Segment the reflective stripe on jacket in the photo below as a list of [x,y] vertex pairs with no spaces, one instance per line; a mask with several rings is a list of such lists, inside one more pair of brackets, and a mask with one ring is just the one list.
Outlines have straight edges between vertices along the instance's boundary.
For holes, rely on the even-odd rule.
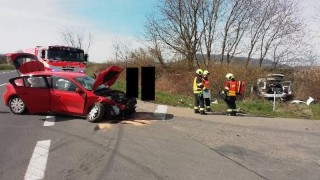
[[228,96],[236,96],[237,86],[237,81],[227,81],[225,87],[226,90],[228,90],[227,95]]
[[198,94],[202,92],[203,85],[202,80],[200,77],[195,77],[194,79],[193,86],[193,90],[194,94]]

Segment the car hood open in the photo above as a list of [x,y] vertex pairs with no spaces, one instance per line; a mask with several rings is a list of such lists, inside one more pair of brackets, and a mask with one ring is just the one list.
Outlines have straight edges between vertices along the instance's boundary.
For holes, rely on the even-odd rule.
[[33,72],[38,71],[44,71],[45,69],[43,63],[41,63],[35,55],[27,53],[11,53],[9,54],[5,54],[5,56],[9,57],[10,60],[20,74],[24,74]]
[[108,87],[112,86],[115,82],[122,71],[123,69],[117,66],[113,65],[103,71],[97,76],[95,81],[93,85],[93,90],[97,89],[102,83]]

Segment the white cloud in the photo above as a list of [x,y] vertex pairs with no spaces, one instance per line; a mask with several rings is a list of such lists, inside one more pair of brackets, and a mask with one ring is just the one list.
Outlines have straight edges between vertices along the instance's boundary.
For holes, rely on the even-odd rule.
[[[104,61],[108,58],[112,57],[112,44],[115,39],[120,39],[127,42],[130,41],[134,42],[135,41],[133,37],[115,34],[95,28],[88,19],[80,18],[68,12],[66,8],[62,6],[65,1],[59,0],[30,0],[26,1],[16,0],[0,0],[0,53],[7,53],[39,45],[44,45],[61,44],[60,34],[59,32],[66,27],[76,27],[85,28],[86,32],[90,32],[94,37],[93,43],[89,51],[89,57],[91,61],[100,62]],[[137,43],[133,43],[133,46],[137,46]]]
[[128,49],[129,47],[129,50],[132,50],[136,48],[141,46],[141,45],[134,37],[128,36],[120,35],[109,33],[105,33],[101,31],[97,31],[93,32],[94,39],[93,37],[93,43],[89,51],[89,61],[101,62],[105,62],[106,60],[111,59],[115,57],[114,52],[114,43],[118,43],[125,44]]

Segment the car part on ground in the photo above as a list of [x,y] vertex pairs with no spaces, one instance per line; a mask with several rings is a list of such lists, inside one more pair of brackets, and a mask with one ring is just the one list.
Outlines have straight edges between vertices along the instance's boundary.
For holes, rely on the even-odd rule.
[[296,100],[291,101],[291,104],[305,104],[309,106],[313,101],[314,103],[314,99],[311,97],[309,97],[306,101]]

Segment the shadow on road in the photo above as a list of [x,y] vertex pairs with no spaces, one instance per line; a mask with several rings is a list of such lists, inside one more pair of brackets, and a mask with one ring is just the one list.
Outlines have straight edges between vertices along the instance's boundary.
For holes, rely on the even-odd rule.
[[[207,115],[230,115],[226,112],[221,112],[216,111],[212,112],[207,112]],[[243,113],[237,113],[236,117],[237,116],[250,116],[250,115]]]
[[[107,118],[97,123],[106,123],[117,124],[121,123],[122,124],[126,124],[130,122],[128,121],[136,122],[141,121],[139,122],[143,123],[143,121],[150,121],[165,120],[169,120],[173,119],[174,116],[171,114],[156,113],[148,112],[136,112],[135,114],[130,117],[122,118],[114,119],[116,118],[111,119],[107,119]],[[84,117],[80,117],[69,115],[61,115],[47,114],[47,116],[55,116],[55,122],[59,122],[72,120],[76,119],[85,120],[87,119]],[[41,118],[42,121],[44,121],[47,119],[45,118]]]
[[109,120],[105,120],[101,122],[97,123],[97,124],[94,129],[94,131],[101,130],[107,130],[111,128],[112,128],[113,125],[121,124],[137,126],[141,126],[148,125],[155,121],[164,121],[173,119],[174,116],[171,114],[158,113],[146,112],[136,112],[133,116],[126,119]]
[[173,119],[174,116],[171,114],[158,113],[146,112],[136,112],[135,114],[130,117],[124,119],[120,119],[104,120],[100,123],[106,122],[115,124],[117,123],[121,123],[129,121],[150,121],[165,120],[169,120]]

